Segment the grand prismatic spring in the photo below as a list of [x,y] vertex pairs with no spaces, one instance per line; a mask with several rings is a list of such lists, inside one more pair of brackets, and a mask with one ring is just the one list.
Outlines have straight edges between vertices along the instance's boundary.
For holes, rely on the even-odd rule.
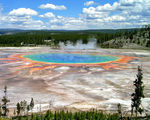
[[[39,107],[38,107],[40,103],[43,111],[44,110],[48,109],[49,104],[50,100],[53,103],[52,108],[53,109],[64,107],[68,109],[76,109],[85,110],[89,109],[94,108],[105,110],[116,110],[117,104],[120,103],[126,110],[130,110],[131,98],[130,96],[134,89],[133,86],[133,82],[136,78],[137,68],[138,65],[142,65],[143,72],[144,76],[143,80],[145,84],[145,89],[144,91],[145,97],[142,101],[144,107],[148,110],[150,103],[150,89],[149,91],[150,83],[150,70],[149,72],[150,64],[150,54],[148,51],[136,50],[119,50],[111,49],[81,50],[54,50],[49,48],[43,47],[45,48],[0,48],[0,88],[3,88],[6,84],[8,87],[8,94],[10,101],[11,101],[9,105],[11,108],[16,106],[17,102],[24,100],[30,101],[31,97],[33,97],[35,101],[34,111],[38,111]],[[3,93],[3,89],[0,89],[0,96],[2,99]]]
[[93,64],[108,62],[114,61],[118,59],[119,59],[119,57],[111,56],[94,55],[82,54],[77,54],[69,53],[71,54],[63,53],[47,53],[43,54],[34,54],[22,56],[25,58],[29,58],[31,60],[42,62],[52,63],[61,64],[73,64],[71,65],[75,64],[73,65],[80,64],[90,64],[95,63]]

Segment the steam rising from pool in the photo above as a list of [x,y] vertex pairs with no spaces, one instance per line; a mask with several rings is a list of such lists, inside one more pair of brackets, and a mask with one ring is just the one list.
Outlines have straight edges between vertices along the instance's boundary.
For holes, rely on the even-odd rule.
[[91,38],[89,39],[87,44],[83,44],[82,41],[83,40],[78,40],[76,44],[74,46],[72,43],[68,42],[67,43],[65,46],[64,42],[60,42],[59,45],[61,49],[76,49],[77,50],[86,49],[90,50],[88,49],[97,49],[96,43],[97,39],[95,38]]

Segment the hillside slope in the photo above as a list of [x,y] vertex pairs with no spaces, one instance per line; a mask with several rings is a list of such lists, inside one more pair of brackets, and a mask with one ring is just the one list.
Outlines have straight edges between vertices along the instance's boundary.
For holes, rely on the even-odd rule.
[[128,32],[125,33],[121,36],[108,41],[104,42],[100,45],[102,48],[141,48],[150,47],[150,29],[141,29],[140,31]]

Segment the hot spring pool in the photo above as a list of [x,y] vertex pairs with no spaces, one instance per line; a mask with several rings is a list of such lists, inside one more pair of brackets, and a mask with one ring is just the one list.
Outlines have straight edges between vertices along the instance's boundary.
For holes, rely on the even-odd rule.
[[119,57],[113,56],[96,55],[85,54],[81,54],[65,53],[43,53],[41,54],[36,54],[24,55],[23,57],[27,58],[34,61],[44,62],[51,63],[56,63],[71,64],[83,64],[98,63],[102,63],[107,62],[114,61],[118,59],[119,59]]

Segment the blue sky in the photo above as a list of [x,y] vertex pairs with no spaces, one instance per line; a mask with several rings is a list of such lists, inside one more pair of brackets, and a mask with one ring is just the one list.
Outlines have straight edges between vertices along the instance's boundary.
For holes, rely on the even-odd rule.
[[70,30],[93,29],[116,29],[125,28],[140,27],[144,25],[149,24],[150,18],[150,0],[0,0],[0,28],[9,28],[32,29],[65,29]]

